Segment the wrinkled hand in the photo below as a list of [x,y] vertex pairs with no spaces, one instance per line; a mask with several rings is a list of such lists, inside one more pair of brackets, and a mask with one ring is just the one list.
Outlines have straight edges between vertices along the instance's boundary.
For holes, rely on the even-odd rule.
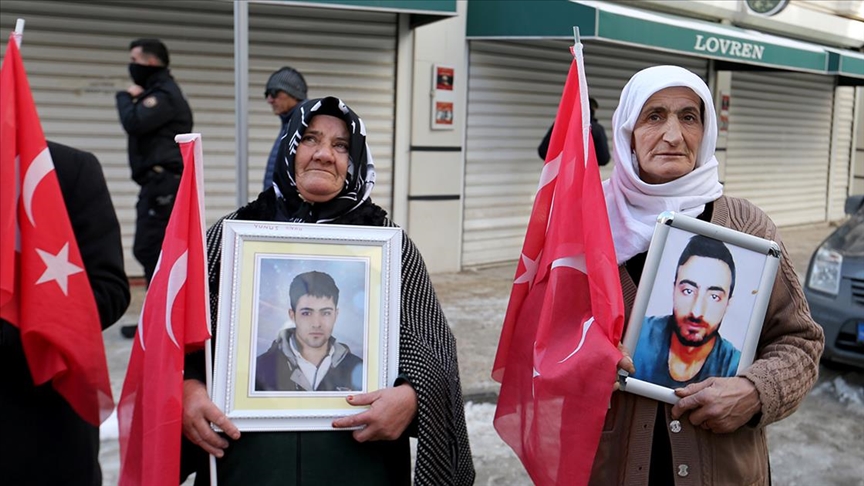
[[418,406],[417,395],[411,384],[405,383],[398,386],[379,390],[371,393],[359,394],[347,397],[348,403],[355,406],[371,405],[369,409],[361,413],[335,420],[332,424],[334,428],[364,427],[353,432],[353,437],[359,442],[379,440],[394,440],[401,436],[416,415]]
[[673,418],[680,418],[686,411],[690,411],[689,420],[693,425],[717,433],[728,433],[736,430],[745,424],[757,413],[761,410],[761,403],[757,389],[751,381],[743,377],[717,378],[712,377],[702,382],[691,384],[686,387],[675,390],[675,394],[681,398],[671,411]]
[[211,422],[217,425],[231,438],[235,440],[239,439],[240,433],[236,427],[218,408],[210,399],[204,383],[193,379],[184,380],[183,413],[183,433],[190,441],[199,446],[210,454],[220,458],[224,455],[223,449],[227,448],[229,443],[209,426]]
[[[617,369],[627,371],[631,375],[635,374],[635,367],[629,351],[623,344],[624,343],[619,343],[618,350],[622,353],[622,357],[617,364]],[[613,390],[617,392],[620,388],[620,383],[618,380],[616,374],[614,386]]]
[[136,84],[133,84],[128,87],[126,91],[134,98],[136,98],[140,96],[144,91],[144,89],[140,86]]

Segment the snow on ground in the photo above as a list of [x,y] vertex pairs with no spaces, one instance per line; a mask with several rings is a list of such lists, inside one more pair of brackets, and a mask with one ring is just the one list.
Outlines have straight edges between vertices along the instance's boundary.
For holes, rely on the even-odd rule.
[[119,430],[116,407],[111,415],[100,425],[100,441],[117,440],[119,437]]
[[[789,417],[767,428],[773,484],[785,486],[864,486],[864,378],[864,373],[856,372],[840,374],[823,368],[822,378],[798,411]],[[492,425],[495,409],[495,404],[467,402],[465,406],[466,420],[477,477],[476,486],[530,486],[531,482],[514,453],[500,438]],[[102,464],[106,485],[116,484],[118,457],[116,413],[105,422],[100,430],[102,441]]]
[[847,405],[848,410],[864,415],[864,388],[850,384],[845,380],[843,376],[837,376],[832,380],[821,383],[813,389],[812,394],[818,396],[824,396],[832,398],[843,404]]
[[495,404],[467,402],[465,406],[466,422],[475,468],[477,472],[476,485],[505,486],[530,485],[531,481],[525,472],[514,452],[499,437],[492,424],[495,411]]

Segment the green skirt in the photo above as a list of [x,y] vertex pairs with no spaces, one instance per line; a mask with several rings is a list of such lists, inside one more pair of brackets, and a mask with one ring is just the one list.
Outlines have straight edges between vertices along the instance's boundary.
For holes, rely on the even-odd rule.
[[[232,441],[223,458],[217,461],[218,486],[320,486],[352,484],[352,486],[407,485],[411,483],[410,451],[408,434],[394,441],[357,442],[349,431],[322,431],[318,432],[244,432],[239,441]],[[209,485],[209,475],[199,467],[195,485]]]

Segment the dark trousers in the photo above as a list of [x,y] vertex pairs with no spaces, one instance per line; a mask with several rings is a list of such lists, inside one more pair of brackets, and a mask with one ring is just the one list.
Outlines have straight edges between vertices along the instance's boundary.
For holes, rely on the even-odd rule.
[[152,278],[161,250],[162,243],[170,215],[173,208],[181,176],[167,171],[157,173],[153,172],[151,176],[141,187],[136,208],[137,212],[136,229],[133,247],[133,254],[144,268],[146,280],[148,284]]
[[98,428],[84,421],[49,383],[35,387],[23,350],[18,329],[5,321],[0,321],[0,483],[4,486],[101,486],[103,481],[98,459],[100,442]]

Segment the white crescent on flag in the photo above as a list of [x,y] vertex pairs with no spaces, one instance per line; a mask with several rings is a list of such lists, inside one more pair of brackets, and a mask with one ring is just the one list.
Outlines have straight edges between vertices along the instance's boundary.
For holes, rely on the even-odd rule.
[[167,335],[178,349],[180,348],[174,333],[172,321],[172,310],[177,296],[187,279],[188,249],[176,260],[170,271],[168,280],[167,293],[167,299],[165,311],[166,313],[165,318]]
[[557,259],[551,264],[551,268],[566,267],[572,268],[582,273],[587,275],[587,270],[584,253],[579,255],[576,255]]
[[32,200],[35,190],[47,174],[54,170],[54,165],[47,147],[37,155],[29,166],[25,175],[22,190],[22,194],[25,211],[32,226],[36,226],[32,211]]
[[538,186],[538,191],[551,182],[555,180],[559,172],[561,161],[561,154],[559,153],[557,157],[543,166]]
[[594,321],[594,317],[592,316],[582,324],[582,335],[579,343],[572,353],[560,361],[559,360],[559,364],[563,363],[576,354],[582,347],[585,341],[588,332],[590,328]]

